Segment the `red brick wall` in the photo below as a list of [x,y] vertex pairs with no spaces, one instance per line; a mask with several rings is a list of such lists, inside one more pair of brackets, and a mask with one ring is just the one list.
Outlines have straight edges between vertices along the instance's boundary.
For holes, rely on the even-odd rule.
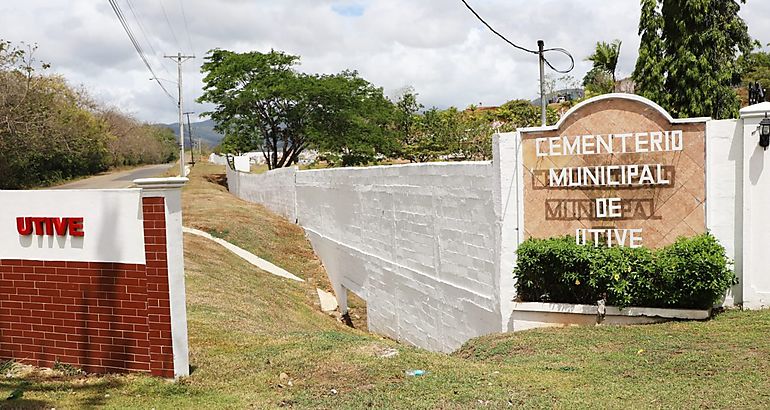
[[96,373],[135,371],[147,372],[164,377],[174,377],[171,339],[168,282],[168,271],[166,263],[165,218],[163,198],[143,198],[146,265],[111,263],[11,260],[0,260],[0,359],[11,359],[38,366],[51,367],[58,361]]
[[143,199],[144,228],[145,238],[146,269],[147,321],[149,327],[150,355],[150,361],[152,374],[167,377],[173,377],[173,359],[169,291],[167,255],[166,250],[166,234],[164,198],[159,197]]

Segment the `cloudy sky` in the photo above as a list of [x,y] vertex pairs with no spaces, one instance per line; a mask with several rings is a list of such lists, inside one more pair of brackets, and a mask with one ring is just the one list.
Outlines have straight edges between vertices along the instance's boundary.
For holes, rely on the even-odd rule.
[[[458,0],[117,0],[158,76],[172,81],[176,78],[176,64],[161,56],[179,51],[199,56],[184,65],[184,93],[187,111],[203,112],[208,108],[193,102],[202,88],[199,67],[207,50],[218,47],[238,51],[277,49],[302,56],[301,71],[331,73],[351,68],[393,96],[406,86],[415,87],[424,105],[442,107],[474,104],[497,105],[514,98],[534,98],[537,94],[537,57],[514,49],[489,33]],[[176,120],[176,103],[166,96],[138,57],[107,0],[1,0],[0,5],[0,38],[16,42],[38,43],[38,56],[75,85],[83,85],[98,99],[151,122],[172,122]],[[619,69],[621,77],[631,73],[637,56],[639,0],[467,0],[486,20],[511,40],[532,49],[538,39],[544,39],[547,47],[566,47],[576,58],[576,69],[570,74],[580,80],[591,65],[584,60],[598,41],[623,40]],[[753,37],[765,43],[770,42],[770,0],[748,0],[741,12]],[[567,66],[568,60],[555,55],[549,57],[557,68]],[[175,83],[165,82],[167,88],[176,96]]]

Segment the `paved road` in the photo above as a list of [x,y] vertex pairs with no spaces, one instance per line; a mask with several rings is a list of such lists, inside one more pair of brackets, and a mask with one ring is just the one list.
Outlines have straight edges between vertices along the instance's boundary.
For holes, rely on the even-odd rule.
[[118,172],[100,175],[54,187],[50,189],[110,189],[127,188],[132,186],[132,181],[136,179],[154,177],[165,172],[173,164],[163,164],[159,165],[151,165]]

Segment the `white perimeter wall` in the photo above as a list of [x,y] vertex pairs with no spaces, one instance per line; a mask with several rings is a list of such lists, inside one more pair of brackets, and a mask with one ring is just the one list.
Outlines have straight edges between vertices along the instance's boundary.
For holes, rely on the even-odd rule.
[[297,221],[295,175],[297,171],[295,167],[278,169],[262,174],[250,174],[232,170],[227,165],[227,179],[230,192],[242,199],[252,202],[261,204],[276,213],[293,222]]
[[770,113],[770,102],[765,102],[740,110],[743,120],[742,155],[743,153],[742,180],[738,183],[742,186],[743,203],[742,261],[743,279],[741,286],[744,307],[752,309],[770,307],[770,263],[768,259],[770,244],[770,150],[764,150],[758,145],[759,137],[759,122]]
[[[735,261],[734,268],[740,282],[743,282],[741,259],[742,225],[742,185],[743,149],[743,129],[741,120],[730,119],[726,120],[716,120],[707,122],[706,161],[706,227],[719,241],[725,248],[728,257]],[[740,284],[732,288],[725,300],[725,305],[731,305],[742,300],[742,289]]]
[[367,301],[369,330],[434,351],[452,351],[470,338],[483,334],[501,331],[496,252],[497,227],[494,203],[494,171],[491,162],[478,163],[440,163],[348,169],[301,171],[296,174],[298,217],[324,264],[332,282],[352,291]]
[[[512,261],[502,274],[500,260],[500,163],[484,162],[439,163],[301,171],[292,168],[276,170],[263,174],[246,174],[227,169],[230,192],[241,198],[261,204],[303,226],[316,252],[324,264],[342,307],[346,306],[346,291],[350,290],[367,301],[369,330],[434,351],[452,351],[469,339],[484,334],[503,331],[511,312],[501,314],[513,295],[512,286],[505,301],[500,298],[501,275],[511,281]],[[510,189],[512,181],[509,177],[504,183]]]
[[770,151],[764,151],[758,144],[759,137],[758,128],[760,122],[770,110],[770,102],[741,109],[741,120],[730,120],[710,121],[707,126],[707,226],[725,248],[729,257],[734,259],[734,266],[739,282],[726,297],[725,304],[739,304],[750,309],[770,307],[770,265],[767,261],[767,248],[770,241]]

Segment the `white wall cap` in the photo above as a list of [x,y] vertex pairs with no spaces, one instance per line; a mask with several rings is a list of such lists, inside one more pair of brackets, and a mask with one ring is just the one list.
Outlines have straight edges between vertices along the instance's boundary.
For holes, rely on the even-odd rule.
[[770,102],[763,102],[758,104],[757,104],[746,107],[740,110],[740,118],[750,118],[763,117],[767,114],[770,114]]
[[535,132],[554,131],[559,129],[569,116],[585,106],[600,101],[611,99],[621,99],[640,102],[653,108],[666,118],[670,123],[675,124],[703,123],[712,119],[709,117],[702,117],[679,119],[675,119],[663,108],[651,100],[635,94],[621,93],[611,93],[594,97],[584,101],[573,107],[563,115],[559,121],[555,125],[542,127],[537,127],[521,128],[517,131],[527,133]]
[[[606,311],[606,315],[619,316],[642,316],[683,319],[700,320],[704,320],[710,318],[710,309],[703,310],[693,309],[654,308],[642,307],[628,307],[621,309],[614,306],[607,306]],[[513,306],[514,311],[548,313],[559,313],[576,314],[593,315],[597,314],[598,306],[592,305],[557,303],[525,302],[515,302]]]
[[185,177],[171,177],[167,178],[147,178],[137,179],[132,182],[140,188],[145,189],[166,189],[181,188],[189,179]]
[[324,173],[341,172],[343,173],[358,170],[389,169],[409,168],[432,167],[438,168],[443,167],[452,167],[476,165],[489,165],[493,163],[490,159],[486,161],[454,161],[432,162],[412,163],[400,164],[384,165],[353,167],[326,168],[318,169],[310,169],[298,171],[306,174],[313,173]]

